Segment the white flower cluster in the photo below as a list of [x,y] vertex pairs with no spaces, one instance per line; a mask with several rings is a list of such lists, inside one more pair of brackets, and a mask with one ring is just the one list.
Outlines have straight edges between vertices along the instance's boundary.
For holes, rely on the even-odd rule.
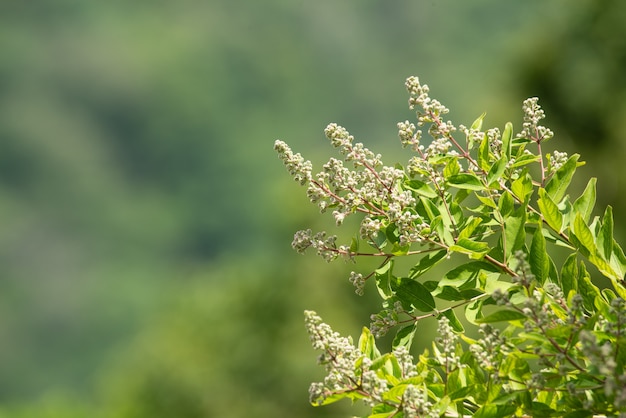
[[291,245],[293,249],[302,254],[310,247],[315,248],[318,255],[328,262],[335,260],[342,251],[345,252],[343,247],[338,248],[336,244],[337,236],[326,236],[325,232],[312,233],[311,229],[296,231]]
[[311,403],[321,405],[328,396],[336,392],[342,392],[354,390],[358,390],[367,394],[366,402],[372,405],[381,402],[384,394],[388,389],[388,383],[383,379],[371,368],[372,360],[362,355],[349,338],[342,337],[339,333],[333,331],[330,326],[322,322],[321,318],[314,311],[305,311],[305,323],[313,348],[324,352],[318,357],[318,362],[325,367],[327,374],[323,382],[314,383],[310,386],[309,393]]
[[278,152],[279,156],[287,168],[289,172],[302,186],[311,180],[312,165],[310,161],[305,161],[300,153],[294,154],[290,148],[284,141],[276,140],[273,148]]
[[417,111],[418,121],[418,126],[421,126],[425,123],[433,122],[434,118],[438,117],[449,112],[449,110],[437,100],[430,98],[429,94],[429,87],[425,84],[421,84],[418,77],[412,76],[405,81],[405,86],[410,95],[409,102],[409,108],[414,109],[417,105],[423,110]]
[[402,377],[405,379],[409,379],[418,375],[417,370],[414,361],[413,357],[405,346],[399,346],[394,349],[393,354],[397,360],[399,365],[402,372]]
[[416,386],[409,384],[404,391],[402,399],[403,411],[403,417],[408,418],[435,418],[440,416],[437,412],[432,410],[433,404],[428,400],[424,389],[416,387]]
[[553,171],[554,170],[555,171],[562,167],[568,159],[568,154],[565,152],[560,152],[555,150],[551,155],[549,153],[548,158],[550,159],[550,163]]
[[533,97],[525,100],[522,107],[523,108],[524,116],[523,129],[518,135],[518,137],[524,138],[538,142],[538,143],[549,139],[554,136],[553,132],[549,129],[539,124],[540,121],[545,118],[545,114],[542,108],[539,106],[537,97]]
[[508,352],[505,339],[500,335],[500,331],[488,324],[482,324],[479,329],[481,337],[476,344],[470,345],[470,350],[481,366],[484,369],[492,373],[493,377],[497,378],[502,356]]
[[454,332],[448,319],[444,315],[439,319],[438,326],[438,336],[435,340],[440,350],[440,351],[436,356],[438,361],[449,371],[456,368],[460,367],[460,358],[456,353],[456,348],[458,340],[458,336]]
[[379,338],[383,336],[392,328],[398,324],[398,316],[405,311],[400,301],[396,301],[392,307],[385,309],[376,314],[372,314],[370,317],[371,322],[370,325],[370,329],[373,335]]

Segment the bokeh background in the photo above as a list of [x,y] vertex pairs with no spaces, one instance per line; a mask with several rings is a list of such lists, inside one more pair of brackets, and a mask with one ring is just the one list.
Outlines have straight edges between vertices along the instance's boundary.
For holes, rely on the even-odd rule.
[[403,85],[405,77],[417,74],[452,111],[451,119],[468,125],[485,110],[488,126],[521,125],[521,100],[538,95],[557,137],[549,145],[568,152],[580,152],[588,163],[577,177],[584,184],[589,176],[599,177],[599,206],[613,204],[624,237],[626,130],[626,3],[619,0],[531,0],[525,1],[463,0],[213,0],[142,1],[33,0],[0,2],[0,417],[340,417],[354,413],[346,403],[319,409],[307,405],[308,382],[322,377],[302,324],[302,310],[315,309],[340,332],[355,335],[378,306],[374,292],[358,298],[347,280],[348,266],[294,253],[289,246],[295,230],[332,228],[332,219],[318,215],[299,186],[291,180],[272,150],[274,139],[282,139],[319,165],[333,152],[322,135],[327,122],[338,122],[390,163],[408,159],[398,145],[395,123],[412,117]]

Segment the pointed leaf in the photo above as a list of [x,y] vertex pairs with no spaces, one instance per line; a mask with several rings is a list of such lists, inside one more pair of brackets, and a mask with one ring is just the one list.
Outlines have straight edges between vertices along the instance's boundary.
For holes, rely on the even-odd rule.
[[485,276],[489,277],[493,275],[497,278],[500,274],[500,272],[493,264],[482,261],[472,261],[468,263],[463,264],[449,271],[439,282],[439,287],[450,286],[460,290],[476,288],[480,280]]
[[573,232],[577,239],[579,244],[583,246],[586,251],[590,254],[595,255],[597,250],[595,240],[593,235],[590,229],[585,222],[580,214],[577,214],[574,220],[573,225]]
[[457,158],[451,158],[447,165],[445,167],[443,171],[444,178],[447,179],[450,177],[457,175],[460,173],[461,169]]
[[505,255],[505,259],[508,260],[515,252],[523,247],[525,242],[525,230],[524,228],[526,220],[526,212],[524,207],[520,206],[509,216],[505,218],[503,240]]
[[529,201],[533,191],[534,190],[532,182],[532,179],[528,173],[525,170],[520,177],[514,181],[511,185],[511,190],[516,197],[521,201],[526,203]]
[[561,213],[556,204],[543,188],[539,188],[539,198],[537,202],[541,213],[544,219],[549,226],[558,232],[562,232],[563,222],[563,217]]
[[463,174],[452,175],[446,179],[447,183],[452,186],[457,188],[471,190],[484,190],[485,188],[478,177],[476,175],[468,173],[461,173]]
[[511,158],[511,150],[513,131],[513,126],[511,122],[506,122],[504,130],[502,136],[502,157],[509,161]]
[[435,199],[438,195],[428,184],[418,180],[408,180],[404,182],[404,186],[409,189],[415,191],[418,195],[423,196],[430,199]]
[[577,257],[575,253],[569,256],[566,260],[561,269],[560,278],[563,291],[564,295],[568,295],[571,290],[577,293],[578,285],[577,287],[578,279],[578,270]]
[[488,186],[490,186],[499,180],[504,172],[506,168],[508,160],[504,158],[501,158],[491,167],[487,175],[486,181]]
[[430,312],[434,310],[436,306],[432,295],[428,289],[424,285],[417,281],[409,278],[400,278],[397,286],[395,290],[396,295],[400,301],[409,304],[419,311],[426,312]]
[[444,316],[448,319],[451,326],[455,332],[464,332],[464,328],[462,324],[457,317],[453,309],[449,309],[445,311],[440,315]]
[[435,265],[445,258],[447,254],[447,250],[441,250],[439,251],[430,253],[423,257],[411,268],[410,273],[410,277],[414,279],[420,276],[429,270]]
[[598,233],[597,242],[597,246],[599,250],[600,254],[605,260],[610,261],[613,251],[613,244],[614,240],[613,235],[613,215],[611,206],[607,206],[603,219],[601,227]]
[[490,248],[488,244],[484,242],[478,242],[465,238],[459,238],[455,245],[450,246],[449,250],[469,255],[472,258],[479,259],[489,252]]
[[521,312],[513,310],[503,309],[490,314],[482,318],[476,320],[477,323],[491,323],[498,322],[519,320],[526,319],[526,315]]
[[394,295],[391,288],[391,284],[395,281],[395,277],[392,275],[393,267],[394,260],[392,259],[379,268],[375,270],[376,285],[380,295],[384,301]]
[[498,208],[500,213],[504,218],[510,215],[514,208],[514,201],[512,195],[508,191],[504,191],[498,201]]
[[589,222],[592,212],[594,206],[596,201],[596,188],[597,178],[591,178],[588,183],[585,189],[581,195],[574,203],[573,208],[575,212],[580,213],[582,217],[585,222]]
[[490,160],[489,156],[490,154],[489,139],[486,133],[485,133],[479,147],[478,154],[478,163],[481,169],[485,171],[488,171],[490,167]]
[[531,270],[541,285],[543,284],[549,276],[550,270],[550,260],[546,248],[546,242],[541,228],[537,228],[533,236],[530,251],[530,258],[529,262]]
[[415,323],[402,328],[396,333],[396,335],[392,343],[392,346],[394,349],[400,346],[405,346],[408,350],[411,347],[415,333],[417,323]]
[[558,202],[563,198],[570,183],[574,173],[578,165],[577,162],[580,156],[578,154],[574,154],[559,168],[551,178],[545,188],[547,193],[553,201]]

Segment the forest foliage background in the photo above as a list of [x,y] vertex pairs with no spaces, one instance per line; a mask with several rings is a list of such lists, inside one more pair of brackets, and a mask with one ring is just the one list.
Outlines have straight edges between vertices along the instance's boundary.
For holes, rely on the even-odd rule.
[[[488,126],[502,126],[510,119],[520,127],[522,99],[539,95],[561,150],[580,153],[588,163],[579,178],[598,177],[600,207],[611,203],[618,215],[626,210],[626,179],[623,162],[626,152],[626,4],[617,0],[535,0],[522,2],[441,0],[257,1],[95,1],[59,0],[0,3],[0,346],[0,417],[142,417],[347,416],[349,404],[314,410],[307,402],[308,383],[321,376],[302,324],[302,310],[314,309],[343,333],[358,334],[360,326],[377,307],[374,297],[357,297],[347,280],[348,264],[325,264],[313,256],[298,257],[289,246],[294,231],[306,227],[325,229],[334,223],[307,204],[304,191],[291,181],[271,149],[275,139],[282,139],[319,165],[331,152],[322,132],[328,122],[338,122],[389,162],[406,160],[396,135],[395,123],[412,117],[406,106],[405,77],[417,74],[452,111],[451,119],[468,125],[485,110]],[[624,237],[626,223],[617,217],[618,236]]]

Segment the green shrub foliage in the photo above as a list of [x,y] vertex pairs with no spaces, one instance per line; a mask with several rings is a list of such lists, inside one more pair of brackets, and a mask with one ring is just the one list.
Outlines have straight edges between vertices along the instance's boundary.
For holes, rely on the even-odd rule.
[[[599,415],[626,417],[626,289],[624,283],[626,256],[613,236],[613,215],[611,206],[595,217],[596,179],[591,178],[580,196],[569,196],[568,189],[577,168],[583,164],[577,154],[543,152],[544,143],[553,137],[553,132],[541,124],[544,114],[535,97],[523,101],[523,127],[517,134],[510,122],[502,128],[483,129],[484,113],[468,127],[446,120],[447,108],[429,95],[429,88],[415,76],[406,80],[410,108],[416,111],[417,122],[398,122],[399,142],[412,153],[406,165],[385,166],[381,157],[354,140],[344,128],[331,123],[324,132],[342,158],[332,158],[314,175],[312,164],[281,141],[275,142],[275,149],[295,180],[307,187],[307,196],[324,212],[331,212],[338,227],[349,216],[359,216],[359,225],[351,241],[341,245],[335,235],[307,230],[296,232],[292,245],[301,254],[311,247],[328,262],[341,257],[357,263],[361,257],[378,257],[381,261],[376,270],[350,273],[350,281],[361,295],[368,281],[374,281],[382,300],[382,308],[363,331],[357,344],[333,331],[314,311],[305,312],[306,325],[314,348],[322,352],[319,361],[328,371],[324,380],[310,386],[310,402],[322,406],[346,398],[371,406],[371,417],[588,417]],[[438,334],[430,349],[414,358],[409,350],[422,320],[433,317],[439,321]],[[396,333],[389,351],[382,353],[375,339],[389,332]],[[401,274],[394,264],[399,257],[410,257],[412,268]],[[597,279],[602,275],[612,286],[600,289]],[[566,256],[555,259],[555,251]],[[424,130],[431,139],[422,139]]]

